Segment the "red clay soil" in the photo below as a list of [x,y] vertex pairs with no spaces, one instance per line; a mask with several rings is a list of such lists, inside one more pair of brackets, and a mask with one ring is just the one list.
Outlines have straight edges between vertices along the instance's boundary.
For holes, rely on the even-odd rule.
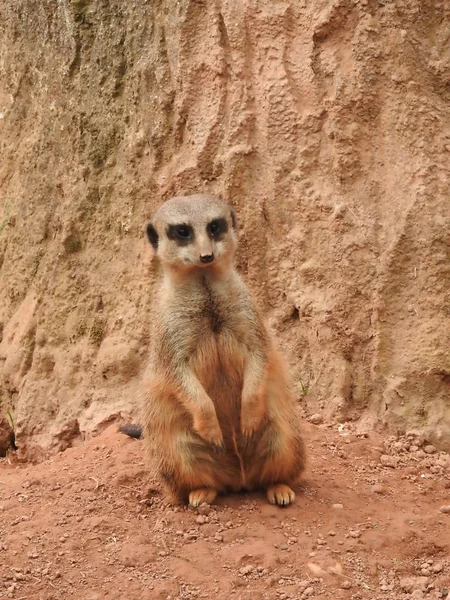
[[69,449],[40,464],[16,464],[13,453],[0,461],[0,599],[30,600],[99,599],[185,600],[203,598],[247,600],[262,599],[380,600],[437,599],[450,597],[450,559],[449,455],[438,452],[421,437],[413,434],[399,439],[357,436],[350,426],[305,425],[310,457],[309,467],[293,506],[283,509],[269,505],[261,493],[222,497],[214,507],[202,506],[197,510],[167,505],[158,483],[152,479],[146,467],[142,443],[120,435],[115,425],[83,445]]

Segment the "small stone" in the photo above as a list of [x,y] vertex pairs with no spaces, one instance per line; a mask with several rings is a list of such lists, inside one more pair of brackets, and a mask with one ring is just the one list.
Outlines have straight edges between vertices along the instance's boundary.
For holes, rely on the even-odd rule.
[[361,531],[357,529],[353,530],[350,530],[348,534],[349,537],[354,539],[358,539],[361,535]]
[[381,455],[380,458],[381,465],[392,468],[396,468],[398,465],[398,458],[394,456],[385,455]]
[[423,591],[418,589],[419,590],[414,590],[410,596],[410,600],[422,600],[424,597],[424,593]]
[[442,572],[443,568],[443,565],[441,563],[437,563],[431,567],[434,574],[435,572],[436,574]]
[[303,591],[308,587],[309,587],[310,580],[303,580],[299,582],[298,586],[301,591]]
[[243,567],[239,570],[239,572],[240,574],[245,576],[250,574],[253,572],[254,568],[252,565],[247,565]]
[[432,454],[436,453],[436,448],[432,445],[431,444],[424,446],[424,452],[425,452],[428,454]]
[[351,582],[347,580],[343,582],[341,586],[344,589],[350,589],[352,586]]
[[411,593],[416,590],[426,590],[429,581],[427,577],[404,577],[400,579],[400,586],[403,591],[407,593]]
[[314,590],[313,587],[308,587],[304,590],[303,595],[303,597],[306,598],[314,594]]
[[414,445],[421,446],[425,443],[425,439],[423,435],[419,431],[413,430],[406,432],[406,437],[410,439],[413,443]]
[[379,484],[374,484],[372,487],[372,492],[376,494],[384,494],[386,491],[386,489],[382,484],[378,483]]
[[332,507],[334,509],[344,509],[343,504],[339,503],[335,503],[337,504],[333,504]]
[[439,510],[443,513],[446,514],[450,514],[450,505],[442,505]]
[[310,422],[316,425],[322,424],[323,422],[323,416],[319,413],[315,413],[309,418]]
[[208,522],[208,518],[204,515],[198,515],[196,519],[196,523],[200,524],[204,524]]
[[411,445],[409,449],[410,452],[417,452],[419,449],[420,448],[416,445]]
[[210,514],[212,509],[210,505],[206,503],[202,503],[198,508],[197,510],[200,514],[201,515],[208,515]]

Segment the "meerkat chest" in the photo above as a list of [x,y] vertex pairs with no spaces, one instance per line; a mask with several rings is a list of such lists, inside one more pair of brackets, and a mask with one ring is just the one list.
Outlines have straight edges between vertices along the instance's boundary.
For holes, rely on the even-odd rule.
[[205,284],[203,298],[200,307],[200,312],[199,316],[207,330],[216,335],[222,333],[224,329],[230,326],[230,316],[229,312],[224,305],[224,301],[211,289],[211,287]]
[[239,341],[245,341],[245,332],[249,327],[250,323],[248,319],[248,307],[247,303],[242,301],[242,296],[233,289],[226,286],[220,286],[216,287],[205,281],[202,286],[201,293],[201,300],[198,305],[198,317],[201,325],[199,329],[199,334],[204,337],[208,337],[212,336],[218,342],[222,337],[227,344],[233,338]]
[[167,329],[171,332],[170,337],[176,337],[178,341],[184,348],[183,352],[190,355],[195,354],[201,348],[216,348],[224,352],[232,346],[239,345],[246,345],[248,341],[248,333],[251,327],[253,316],[250,304],[241,290],[236,290],[231,286],[214,284],[205,280],[191,289],[189,294],[179,294],[170,296],[170,303],[162,306]]

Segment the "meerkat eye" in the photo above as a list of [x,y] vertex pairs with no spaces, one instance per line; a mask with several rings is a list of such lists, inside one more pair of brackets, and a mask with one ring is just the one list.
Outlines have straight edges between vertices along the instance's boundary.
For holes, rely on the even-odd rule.
[[215,238],[219,238],[223,234],[227,232],[228,228],[226,220],[223,218],[219,218],[212,221],[208,224],[207,229],[210,235]]
[[175,241],[180,244],[183,245],[189,244],[192,240],[194,236],[193,228],[189,225],[183,224],[177,225],[169,225],[167,231],[168,238]]
[[189,226],[183,225],[177,225],[175,229],[176,234],[179,238],[184,239],[190,238],[191,234],[191,229]]
[[219,224],[215,221],[210,224],[210,232],[214,235],[219,232],[220,226],[219,228]]

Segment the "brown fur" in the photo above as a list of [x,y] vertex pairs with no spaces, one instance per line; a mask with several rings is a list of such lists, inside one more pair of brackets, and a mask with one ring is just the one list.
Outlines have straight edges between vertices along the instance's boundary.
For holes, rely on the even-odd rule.
[[[153,219],[153,245],[157,234],[157,251],[164,273],[155,310],[152,356],[145,388],[144,411],[144,439],[158,472],[174,499],[196,505],[203,501],[212,502],[217,493],[247,489],[266,488],[270,502],[288,505],[295,497],[290,487],[304,469],[305,453],[296,405],[285,363],[274,347],[247,288],[233,266],[236,243],[235,217],[227,203],[210,196],[173,198],[162,206]],[[196,233],[191,244],[180,246],[167,236],[167,225],[188,222]],[[218,216],[227,219],[228,230],[218,241],[205,234],[207,223]],[[199,254],[215,254],[214,262],[205,266],[199,262]]]

